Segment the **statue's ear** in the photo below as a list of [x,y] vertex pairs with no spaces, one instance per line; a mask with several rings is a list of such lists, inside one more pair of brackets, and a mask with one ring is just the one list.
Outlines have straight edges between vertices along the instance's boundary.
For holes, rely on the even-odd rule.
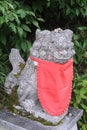
[[38,39],[40,35],[40,31],[41,32],[38,28],[36,31],[36,39]]
[[65,34],[68,39],[68,40],[72,40],[73,32],[72,30],[68,29],[64,30],[64,32]]

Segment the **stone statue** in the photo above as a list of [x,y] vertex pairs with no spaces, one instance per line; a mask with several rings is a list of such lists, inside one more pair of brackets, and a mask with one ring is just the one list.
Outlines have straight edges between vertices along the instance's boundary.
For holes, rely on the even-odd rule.
[[[42,104],[45,104],[45,108],[49,107],[44,103],[42,102],[47,102],[45,101],[41,102],[38,97],[39,96],[38,93],[40,90],[41,94],[40,93],[41,100],[44,100],[43,95],[43,93],[41,89],[37,90],[37,71],[39,67],[39,71],[40,71],[39,64],[41,62],[45,62],[50,65],[49,63],[57,65],[58,63],[58,66],[63,66],[65,63],[65,66],[68,66],[68,63],[72,58],[75,53],[73,46],[72,38],[73,32],[70,30],[69,29],[63,30],[59,28],[52,31],[45,30],[41,31],[37,29],[36,32],[36,38],[30,50],[30,55],[26,63],[24,61],[20,55],[18,50],[16,49],[12,49],[10,54],[9,57],[11,63],[13,68],[12,72],[7,76],[5,84],[5,89],[8,94],[10,94],[12,91],[13,87],[18,86],[17,94],[18,94],[19,101],[21,108],[22,108],[37,118],[39,117],[44,119],[55,124],[56,123],[57,123],[66,115],[68,111],[68,107],[69,103],[67,104],[67,108],[61,113],[59,114],[55,113],[54,115],[54,111],[51,115],[50,109],[46,109],[44,109],[44,105]],[[20,66],[20,65],[25,63],[25,66],[22,70]],[[39,84],[46,81],[42,81],[47,77],[43,77],[45,78],[42,78]],[[50,108],[50,99],[48,96],[48,102]],[[59,81],[55,81],[58,83],[60,82],[61,86],[64,84]],[[43,75],[41,70],[40,74]],[[72,81],[72,74],[69,77],[71,76],[71,79]],[[57,72],[57,69],[55,69],[55,72]],[[55,96],[56,98],[56,94],[55,92]],[[71,72],[72,71],[72,70],[68,72]],[[51,75],[47,76],[50,77],[50,76]],[[67,81],[68,78],[66,78]],[[69,91],[69,90],[70,89],[66,90]],[[47,112],[46,110],[47,110],[49,111]],[[55,90],[55,85],[54,88]],[[71,89],[70,92],[71,94]]]

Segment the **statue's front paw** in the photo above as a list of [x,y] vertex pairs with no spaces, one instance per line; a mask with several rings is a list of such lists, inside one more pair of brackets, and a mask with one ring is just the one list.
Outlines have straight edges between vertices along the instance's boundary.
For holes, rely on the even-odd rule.
[[35,106],[35,102],[31,99],[30,100],[28,99],[24,100],[26,101],[21,102],[21,107],[22,105],[27,112],[32,112],[32,108]]
[[23,81],[20,82],[19,87],[17,91],[18,96],[19,98],[19,102],[21,102],[25,101],[30,94],[30,89],[28,87],[28,83],[23,80]]

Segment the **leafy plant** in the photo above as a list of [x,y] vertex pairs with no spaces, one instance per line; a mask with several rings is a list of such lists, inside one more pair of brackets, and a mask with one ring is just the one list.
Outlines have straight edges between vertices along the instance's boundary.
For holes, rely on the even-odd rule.
[[59,8],[61,9],[62,13],[63,15],[64,13],[63,17],[65,14],[65,17],[67,17],[72,20],[73,18],[75,22],[76,19],[76,22],[79,17],[79,19],[83,17],[84,18],[86,18],[87,14],[87,0],[59,0],[59,4],[60,4]]
[[74,34],[73,40],[75,48],[76,54],[74,58],[74,62],[75,64],[74,65],[75,71],[81,75],[85,73],[87,73],[87,27],[78,27],[76,34]]
[[83,116],[79,122],[78,121],[79,130],[86,130],[87,128],[87,74],[86,74],[82,76],[79,76],[76,72],[74,76],[73,88],[73,92],[71,104],[75,107],[79,108],[84,110],[84,112]]
[[25,55],[28,56],[29,54],[29,50],[31,45],[31,41],[33,40],[30,40],[31,36],[30,36],[32,32],[32,28],[31,30],[32,25],[37,28],[41,28],[39,26],[39,21],[43,21],[44,20],[40,18],[42,17],[37,16],[31,7],[28,5],[25,6],[22,2],[15,1],[11,0],[12,1],[8,0],[6,1],[4,0],[0,0],[0,48],[4,49],[5,52],[9,52],[12,47],[13,47],[17,48],[23,52],[27,54]]
[[73,94],[71,104],[75,107],[83,109],[84,111],[83,117],[81,119],[78,123],[79,130],[86,130],[87,128],[87,27],[85,26],[82,26],[78,27],[75,34],[74,35],[73,40],[75,48],[76,53],[74,57],[74,66],[75,72],[73,84]]
[[0,55],[0,87],[3,87],[6,77],[10,70],[9,63],[8,59],[7,61],[8,57],[7,59],[8,55],[5,54],[3,55],[4,54]]
[[[42,14],[41,12],[42,19],[43,17],[46,22],[45,22],[43,26],[41,23],[42,27],[49,29],[53,29],[58,27],[67,28],[71,28],[72,30],[76,30],[78,26],[86,26],[87,24],[87,0],[46,0],[42,7]],[[47,7],[46,5],[47,3]]]

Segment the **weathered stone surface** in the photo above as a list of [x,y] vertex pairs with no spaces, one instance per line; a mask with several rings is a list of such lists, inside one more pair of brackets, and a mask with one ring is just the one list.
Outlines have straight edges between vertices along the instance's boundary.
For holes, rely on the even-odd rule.
[[9,56],[9,59],[13,69],[9,74],[6,79],[5,84],[5,88],[7,93],[10,94],[11,94],[13,87],[20,85],[19,84],[18,78],[17,75],[19,75],[21,71],[21,69],[20,65],[25,64],[25,63],[22,57],[20,56],[19,51],[20,50],[15,49],[11,49],[11,52]]
[[[77,109],[70,107],[69,110],[69,114],[67,114],[67,116],[62,120],[61,124],[56,126],[52,126],[48,125],[49,126],[44,125],[39,122],[35,121],[33,121],[24,117],[18,116],[19,115],[14,115],[14,114],[9,112],[6,110],[1,110],[0,113],[0,125],[4,127],[5,128],[7,128],[7,130],[75,130],[77,129],[75,125],[76,125],[77,122],[81,117],[83,113],[83,110]],[[73,129],[74,128],[76,129]]]
[[72,31],[68,29],[64,30],[60,29],[55,29],[54,31],[50,31],[46,30],[42,31],[38,30],[36,32],[36,39],[31,49],[30,50],[32,55],[41,59],[42,59],[55,62],[64,63],[68,61],[75,53],[74,48],[73,50],[73,46],[72,37],[73,33]]
[[[37,62],[32,61],[29,57],[28,59],[25,66],[23,70],[20,69],[20,62],[24,64],[24,60],[21,57],[17,49],[12,49],[9,58],[13,68],[12,72],[10,73],[6,79],[5,86],[7,93],[11,93],[12,90],[15,85],[19,86],[17,92],[19,99],[20,105],[23,109],[32,114],[36,117],[40,117],[48,121],[50,121],[53,123],[55,123],[59,121],[66,115],[67,111],[60,116],[56,117],[51,116],[44,112],[44,111],[40,105],[39,101],[38,100],[36,82],[36,69],[38,65]],[[62,64],[66,62],[71,58],[72,58],[75,53],[73,48],[72,37],[73,33],[72,31],[68,29],[64,30],[60,29],[56,29],[52,31],[45,30],[43,31],[37,30],[36,33],[36,40],[35,40],[33,45],[30,50],[30,54],[35,57],[49,61],[61,63]],[[18,73],[18,78],[17,76]]]

